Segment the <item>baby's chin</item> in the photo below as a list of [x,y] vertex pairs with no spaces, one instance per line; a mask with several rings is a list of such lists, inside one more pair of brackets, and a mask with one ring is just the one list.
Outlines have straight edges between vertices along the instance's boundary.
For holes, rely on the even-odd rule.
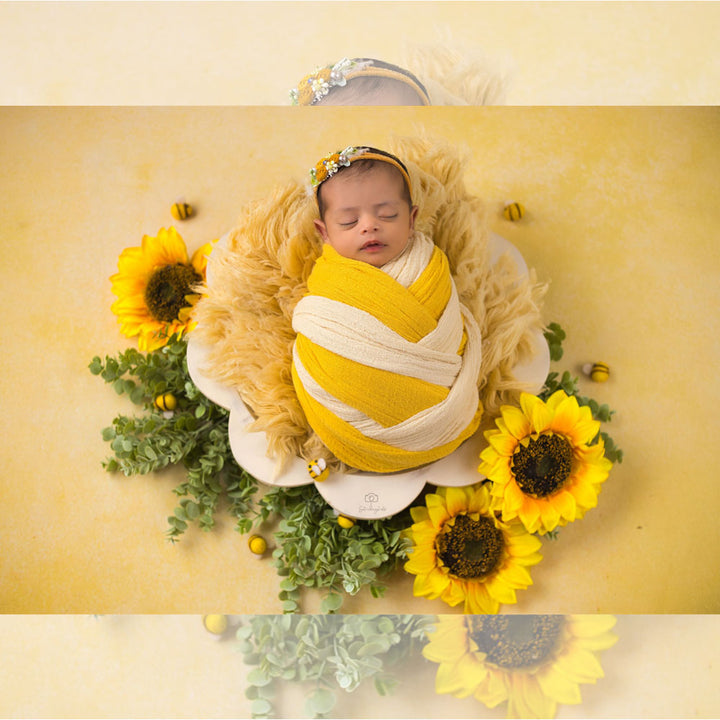
[[357,255],[357,259],[379,268],[394,260],[401,255],[404,249],[398,252],[389,251],[386,247],[372,252],[362,251]]

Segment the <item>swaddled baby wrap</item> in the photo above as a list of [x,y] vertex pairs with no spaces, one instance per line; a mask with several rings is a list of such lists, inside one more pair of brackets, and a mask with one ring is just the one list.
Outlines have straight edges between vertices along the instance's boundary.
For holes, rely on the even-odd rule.
[[482,413],[477,386],[481,363],[481,337],[477,324],[468,310],[460,303],[445,254],[427,237],[417,232],[403,254],[380,268],[339,255],[333,248],[326,244],[307,281],[308,292],[295,307],[292,326],[297,335],[293,350],[292,376],[297,396],[310,425],[329,450],[343,463],[361,470],[385,473],[416,467],[448,455],[477,430]]

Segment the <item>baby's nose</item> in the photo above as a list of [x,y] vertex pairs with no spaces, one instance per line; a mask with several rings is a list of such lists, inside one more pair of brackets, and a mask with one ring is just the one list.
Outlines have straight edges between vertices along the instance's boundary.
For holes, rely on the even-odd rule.
[[374,231],[378,229],[378,224],[377,219],[373,216],[363,216],[360,221],[361,231],[362,233]]

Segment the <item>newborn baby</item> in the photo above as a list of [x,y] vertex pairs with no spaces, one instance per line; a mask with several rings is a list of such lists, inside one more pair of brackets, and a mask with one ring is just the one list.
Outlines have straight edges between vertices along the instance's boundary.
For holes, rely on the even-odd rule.
[[468,310],[460,304],[445,254],[428,238],[414,229],[418,207],[413,205],[410,176],[405,165],[394,155],[370,147],[350,147],[322,159],[311,172],[320,217],[314,223],[325,244],[308,280],[308,294],[298,302],[293,315],[293,328],[298,335],[293,349],[292,380],[308,422],[330,452],[343,463],[360,470],[388,473],[416,467],[448,455],[477,430],[482,413],[477,384],[481,361],[479,328]]

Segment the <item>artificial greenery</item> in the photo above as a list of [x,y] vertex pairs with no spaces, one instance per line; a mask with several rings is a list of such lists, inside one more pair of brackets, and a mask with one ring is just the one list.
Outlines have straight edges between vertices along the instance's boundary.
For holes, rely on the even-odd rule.
[[275,536],[277,547],[273,553],[273,560],[282,578],[280,598],[285,612],[293,612],[297,609],[302,587],[322,588],[326,592],[322,602],[322,611],[331,613],[337,611],[343,603],[343,592],[354,596],[363,586],[368,586],[373,596],[380,597],[386,588],[378,578],[396,568],[407,556],[409,540],[402,535],[402,530],[413,524],[408,510],[404,511],[390,518],[358,521],[349,529],[340,528],[335,514],[312,484],[294,488],[271,488],[259,502],[261,520],[274,516],[281,518]]
[[337,690],[352,692],[365,680],[372,678],[377,692],[382,696],[393,690],[399,681],[388,671],[417,653],[425,642],[427,629],[436,621],[434,616],[400,615],[295,615],[287,616],[251,616],[237,631],[238,647],[247,665],[253,666],[247,677],[248,687],[245,695],[252,701],[251,710],[254,717],[271,717],[277,692],[284,682],[302,683],[308,689],[305,706],[306,715],[317,718],[328,717],[337,702]]
[[[229,513],[236,519],[239,531],[250,530],[251,499],[257,489],[257,481],[236,464],[230,449],[228,435],[228,412],[207,399],[191,381],[187,370],[185,341],[174,335],[163,348],[146,354],[131,348],[119,354],[117,358],[107,357],[102,361],[97,355],[89,365],[90,371],[112,385],[118,394],[126,394],[133,403],[144,408],[145,412],[140,418],[118,415],[102,433],[115,455],[102,464],[110,472],[120,471],[125,475],[146,474],[180,463],[187,469],[187,479],[173,490],[181,498],[168,522],[170,526],[167,535],[174,543],[194,521],[206,532],[213,527],[219,498],[227,497]],[[174,411],[164,412],[155,405],[154,398],[170,392],[178,403]]]
[[[271,488],[259,499],[258,482],[238,465],[231,452],[228,435],[228,412],[207,399],[192,382],[187,369],[185,341],[174,336],[165,347],[146,354],[130,348],[117,357],[93,358],[89,369],[146,411],[142,417],[117,416],[103,434],[115,455],[102,463],[107,470],[128,475],[147,474],[175,464],[184,464],[188,478],[173,491],[182,498],[169,519],[168,538],[175,543],[193,521],[204,530],[211,530],[220,497],[226,497],[238,531],[247,532],[260,524],[279,520],[272,559],[282,579],[279,596],[285,613],[298,611],[303,587],[321,589],[325,594],[322,603],[323,612],[336,612],[342,604],[344,593],[354,594],[367,585],[375,598],[386,590],[379,578],[396,568],[406,557],[409,541],[401,536],[401,530],[410,524],[408,511],[386,520],[359,521],[349,530],[339,527],[335,514],[312,484],[298,488]],[[162,412],[154,403],[155,398],[169,392],[176,398],[177,406],[172,412]]]
[[[571,375],[570,371],[564,371],[561,376],[558,372],[550,372],[540,393],[539,397],[545,401],[556,391],[562,389],[566,394],[575,396],[579,405],[589,407],[595,420],[602,422],[610,422],[615,411],[610,409],[607,404],[599,404],[596,400],[579,394],[578,378]],[[552,360],[559,360],[563,354],[562,343],[566,336],[560,325],[556,323],[551,323],[544,333],[549,346]],[[597,442],[599,438],[603,439],[605,450],[605,455],[612,463],[621,463],[623,459],[623,453],[606,431],[600,431],[593,442]]]

